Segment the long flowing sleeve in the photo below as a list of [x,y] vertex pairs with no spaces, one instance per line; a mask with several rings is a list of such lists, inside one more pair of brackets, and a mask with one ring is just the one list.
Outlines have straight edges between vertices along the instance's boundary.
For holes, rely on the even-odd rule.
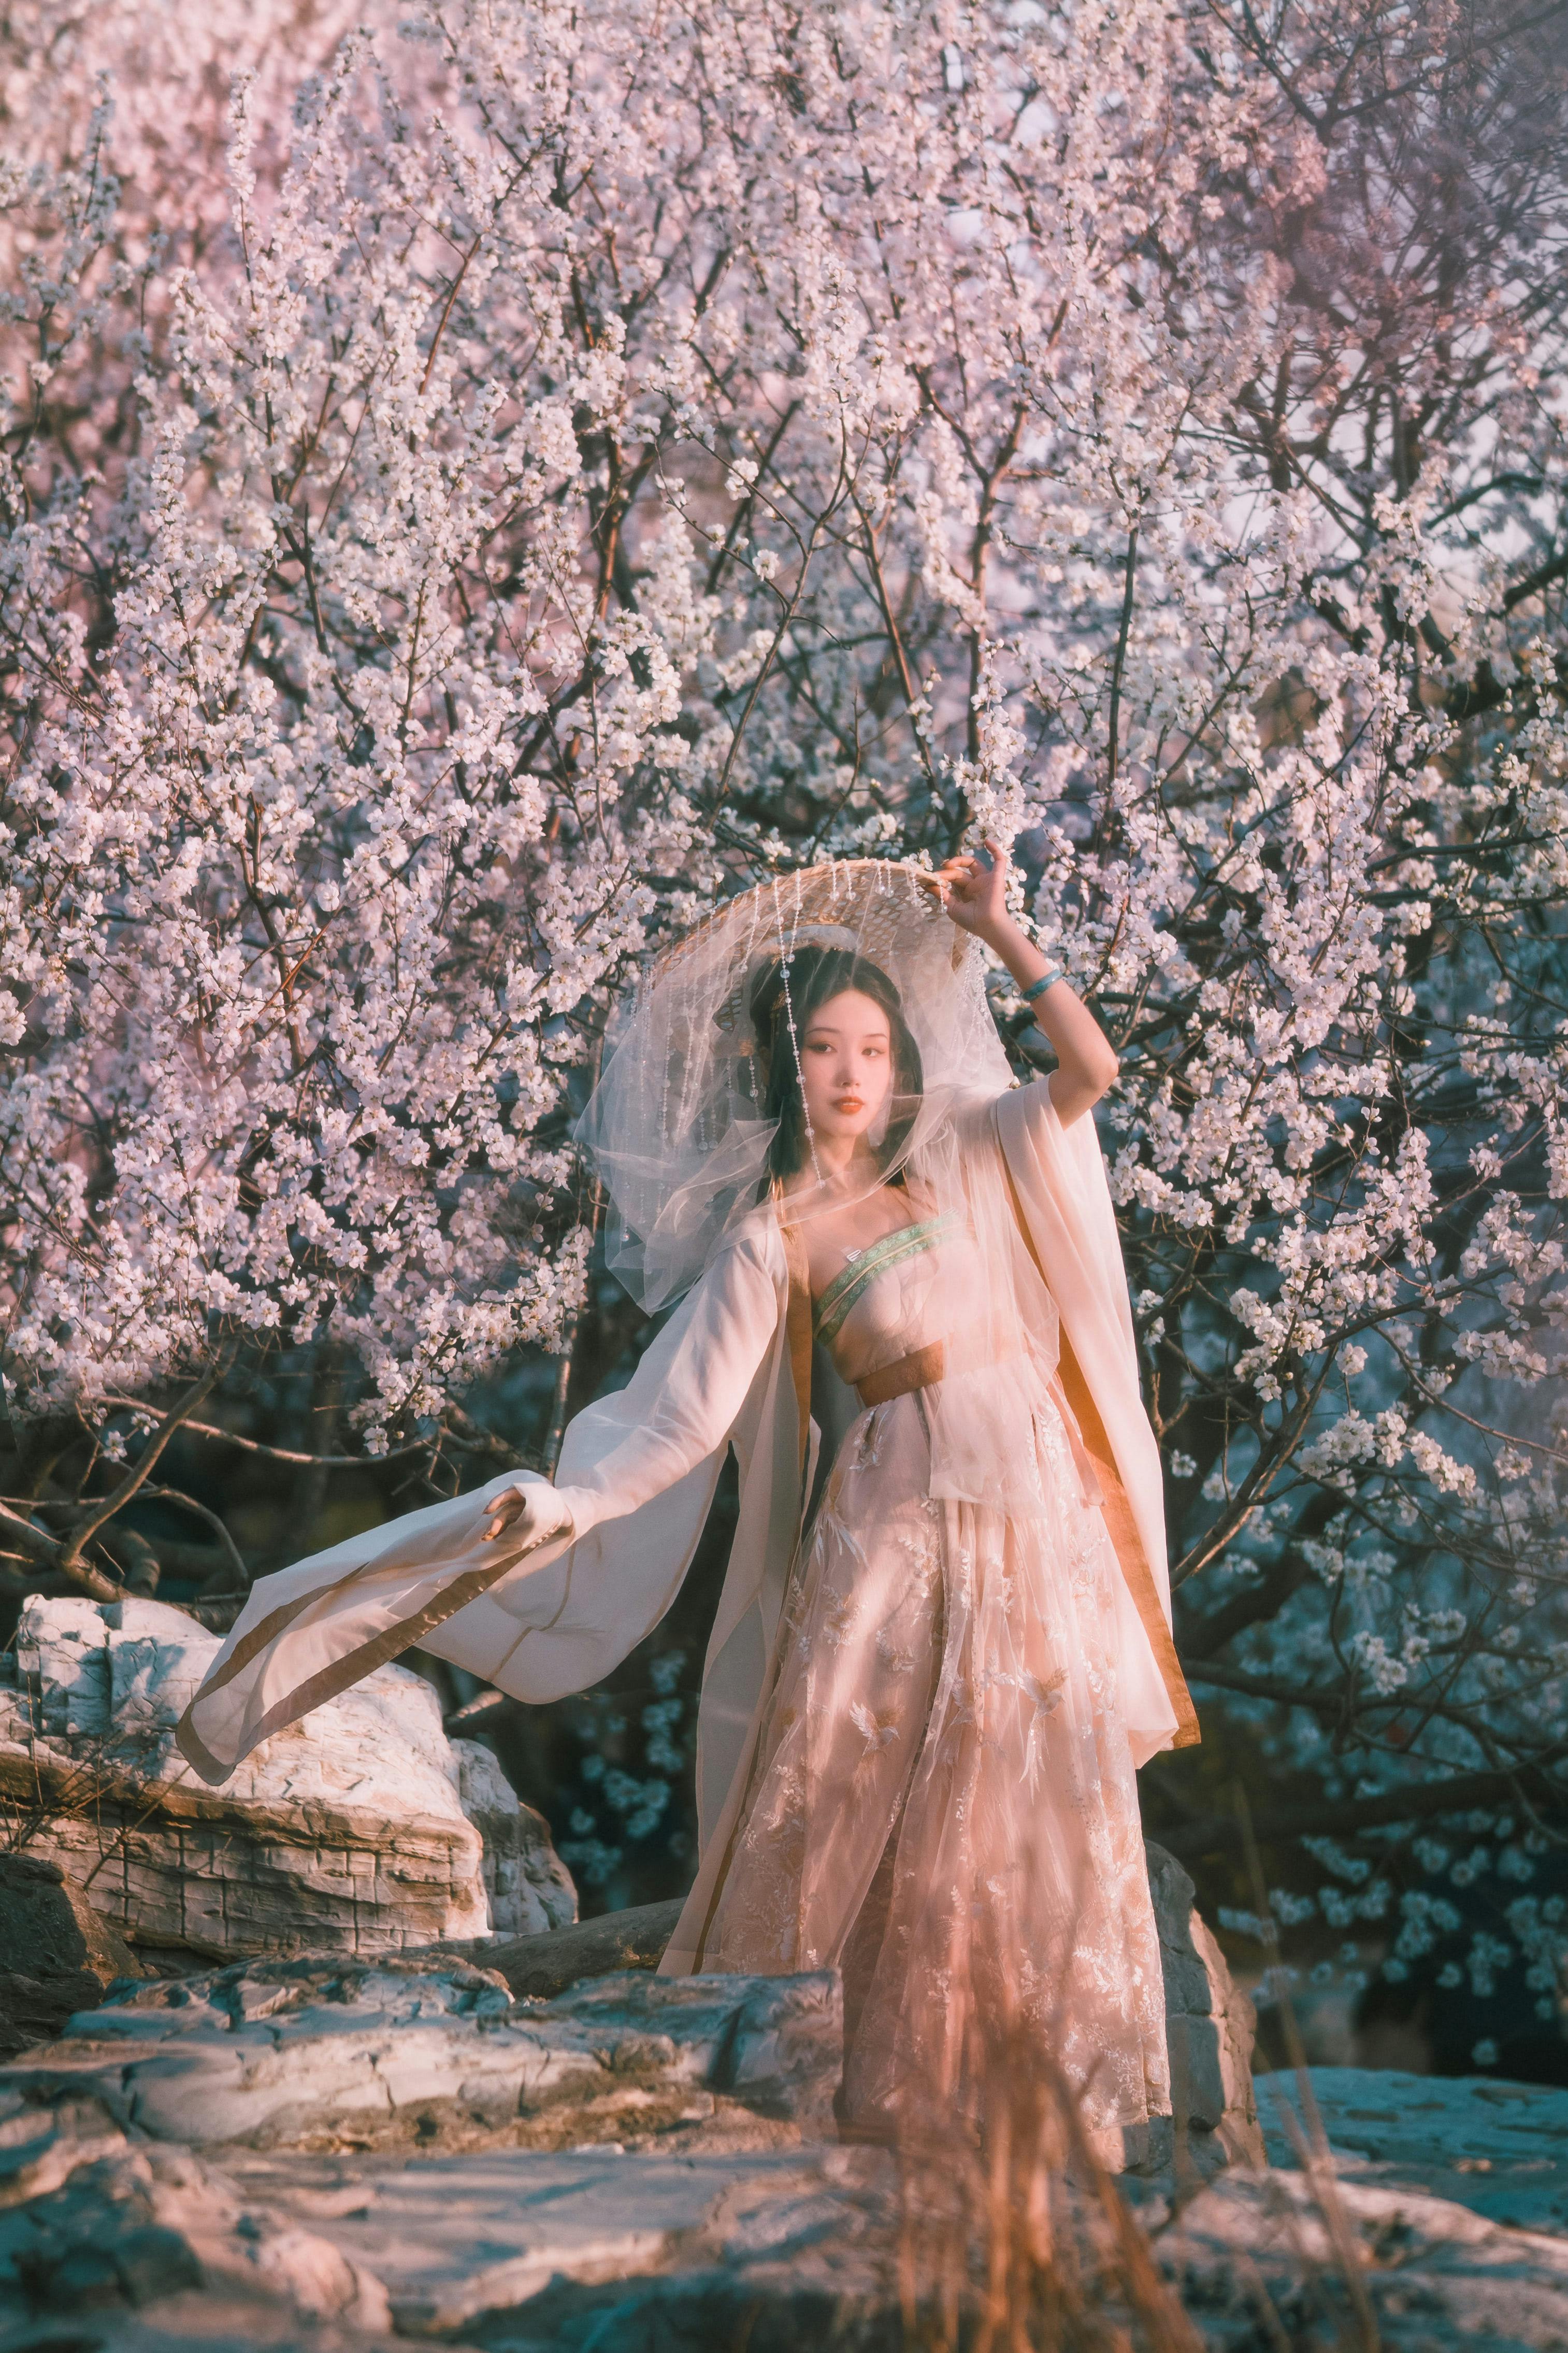
[[686,1303],[646,1351],[627,1386],[583,1410],[569,1427],[554,1483],[578,1538],[606,1521],[634,1513],[706,1465],[731,1431],[776,1332],[780,1316],[779,1273],[760,1221],[741,1229],[721,1250]]
[[258,1581],[178,1727],[182,1750],[205,1780],[221,1782],[258,1743],[416,1642],[525,1699],[549,1699],[599,1681],[652,1626],[672,1601],[700,1533],[725,1447],[781,1329],[784,1257],[772,1219],[755,1219],[736,1232],[645,1354],[629,1385],[574,1418],[563,1446],[556,1494],[572,1520],[565,1532],[531,1548],[521,1527],[491,1542],[485,1535],[497,1501],[511,1488],[547,1483],[531,1472],[504,1472],[479,1488],[348,1540]]
[[1044,1080],[1009,1091],[996,1101],[995,1127],[1023,1234],[1060,1314],[1060,1374],[1100,1487],[1104,1515],[1124,1577],[1120,1595],[1122,1699],[1139,1763],[1162,1747],[1195,1743],[1199,1726],[1173,1646],[1161,1461],[1142,1393],[1125,1266],[1104,1159],[1092,1115],[1062,1124]]

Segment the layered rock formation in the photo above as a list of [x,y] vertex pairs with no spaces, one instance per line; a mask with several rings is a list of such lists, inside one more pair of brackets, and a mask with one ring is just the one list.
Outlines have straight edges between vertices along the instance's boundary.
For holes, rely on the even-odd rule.
[[[1107,2136],[1102,2154],[1114,2168],[1154,2176],[1177,2164],[1205,2178],[1231,2162],[1260,2162],[1262,2144],[1253,2095],[1251,2064],[1256,2022],[1252,2003],[1234,1983],[1223,1955],[1195,1906],[1194,1883],[1169,1852],[1150,1841],[1145,1850],[1163,1964],[1174,2114],[1148,2128]],[[569,1931],[457,1948],[502,1975],[515,1997],[550,1998],[581,1977],[635,1966],[653,1968],[666,1947],[682,1907],[676,1900],[583,1923]]]
[[220,1790],[201,1784],[173,1745],[174,1725],[219,1646],[219,1639],[172,1607],[130,1599],[110,1605],[58,1598],[26,1605],[13,1651],[0,1655],[0,1843],[58,1866],[117,1929],[139,1947],[201,1957],[329,1950],[363,1957],[455,1938],[539,1932],[575,1918],[575,1892],[541,1817],[516,1799],[487,1749],[445,1738],[436,1692],[409,1670],[388,1665],[264,1745]]
[[123,2129],[203,2147],[335,2142],[394,2148],[495,2132],[538,2146],[668,2122],[688,2111],[694,2092],[724,2093],[757,2111],[828,2130],[842,2060],[842,2006],[836,1972],[790,1978],[663,1978],[635,1971],[587,1981],[549,2003],[516,2004],[498,1974],[439,1956],[362,1962],[309,1959],[242,1962],[210,1975],[132,1988],[70,2021],[64,2037],[0,2069],[0,2084],[31,2104],[89,2100]]

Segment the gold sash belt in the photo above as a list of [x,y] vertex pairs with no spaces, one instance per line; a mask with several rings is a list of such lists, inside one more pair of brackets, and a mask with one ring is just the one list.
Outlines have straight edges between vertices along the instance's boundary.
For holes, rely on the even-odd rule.
[[[860,1404],[867,1409],[941,1381],[944,1373],[944,1345],[938,1340],[871,1373],[856,1387]],[[1069,1403],[1058,1372],[1054,1370],[1047,1386],[1063,1421],[1074,1463],[1079,1477],[1082,1500],[1086,1508],[1104,1504],[1104,1496],[1077,1418]]]
[[870,1373],[855,1386],[862,1407],[868,1409],[933,1384],[943,1378],[944,1346],[939,1340]]

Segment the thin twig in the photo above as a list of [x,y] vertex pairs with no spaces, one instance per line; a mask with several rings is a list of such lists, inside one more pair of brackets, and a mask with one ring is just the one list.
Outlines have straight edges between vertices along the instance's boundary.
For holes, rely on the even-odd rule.
[[[411,1456],[437,1451],[438,1440],[418,1440],[379,1455],[320,1455],[272,1446],[216,1425],[188,1419],[182,1425],[188,1434],[217,1440],[264,1459],[302,1467],[371,1469]],[[106,1395],[101,1401],[106,1407],[144,1413],[147,1409],[143,1400],[118,1395]]]
[[87,1546],[100,1528],[121,1509],[144,1484],[167,1445],[195,1406],[210,1392],[227,1367],[227,1354],[216,1356],[204,1374],[169,1412],[142,1451],[139,1461],[121,1483],[76,1526],[59,1565],[68,1571],[79,1566]]
[[1108,731],[1109,739],[1108,784],[1114,785],[1118,772],[1120,713],[1124,667],[1133,608],[1139,527],[1135,522],[1130,530],[1125,561],[1123,596],[1111,676]]

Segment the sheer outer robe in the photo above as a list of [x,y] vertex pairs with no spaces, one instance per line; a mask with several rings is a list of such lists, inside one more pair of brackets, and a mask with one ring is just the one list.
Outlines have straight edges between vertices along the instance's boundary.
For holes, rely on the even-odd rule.
[[[574,1532],[526,1554],[482,1540],[492,1499],[533,1475],[504,1472],[477,1491],[366,1533],[259,1581],[179,1729],[184,1751],[205,1778],[220,1782],[259,1741],[415,1641],[526,1702],[550,1701],[598,1682],[658,1623],[680,1587],[705,1521],[728,1442],[740,1465],[740,1518],[706,1662],[699,1723],[698,1797],[701,1865],[664,1968],[692,1968],[746,1780],[749,1735],[763,1687],[809,1484],[810,1304],[803,1270],[770,1209],[747,1219],[645,1354],[626,1388],[587,1408],[569,1426],[555,1484]],[[1101,1485],[1107,1522],[1124,1574],[1119,1602],[1119,1686],[1135,1761],[1196,1738],[1196,1722],[1173,1651],[1159,1453],[1142,1400],[1123,1261],[1093,1118],[1061,1126],[1043,1081],[998,1098],[992,1128],[1030,1252],[1060,1312],[1062,1381]]]

